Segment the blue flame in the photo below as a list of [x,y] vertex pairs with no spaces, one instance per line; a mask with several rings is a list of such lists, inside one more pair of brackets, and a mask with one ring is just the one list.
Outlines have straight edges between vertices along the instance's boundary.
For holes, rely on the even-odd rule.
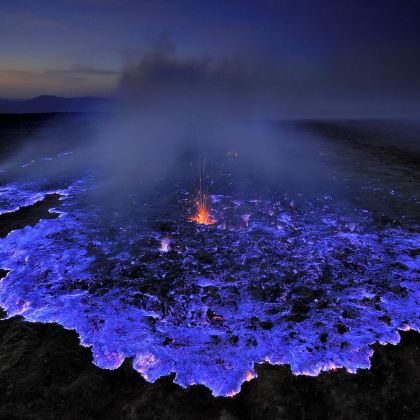
[[[210,388],[214,395],[234,395],[246,379],[254,375],[254,364],[266,361],[275,364],[290,364],[294,374],[316,375],[325,370],[342,367],[351,372],[370,366],[371,344],[375,342],[396,344],[400,339],[398,329],[420,329],[420,310],[419,257],[409,253],[420,244],[418,232],[401,228],[376,228],[368,211],[356,210],[344,212],[327,197],[320,198],[320,203],[305,210],[297,210],[293,204],[256,200],[243,201],[224,195],[212,197],[212,209],[218,221],[216,225],[201,227],[188,222],[187,208],[171,217],[171,250],[159,252],[159,241],[164,236],[149,223],[118,217],[101,220],[96,207],[83,205],[92,183],[86,178],[58,191],[63,197],[58,219],[41,220],[36,226],[14,231],[0,241],[0,268],[9,271],[0,286],[0,305],[6,309],[9,317],[19,314],[31,322],[57,323],[78,333],[82,345],[92,347],[94,363],[101,368],[117,369],[127,357],[134,357],[133,365],[149,382],[175,371],[175,382],[184,387],[194,384],[202,384]],[[53,190],[23,184],[9,184],[0,191],[2,211],[10,211],[38,201]],[[186,206],[185,200],[179,200],[178,206]]]

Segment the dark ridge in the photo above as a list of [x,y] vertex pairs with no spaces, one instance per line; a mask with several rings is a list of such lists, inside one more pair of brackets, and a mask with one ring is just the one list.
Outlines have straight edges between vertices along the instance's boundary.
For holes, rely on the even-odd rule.
[[321,135],[330,140],[337,141],[352,147],[361,149],[365,153],[370,153],[379,159],[383,162],[399,160],[397,161],[419,168],[420,164],[420,124],[387,120],[380,121],[349,120],[351,121],[319,121],[315,120],[313,121],[307,121],[295,122],[295,125]]
[[401,332],[402,339],[399,345],[375,346],[371,370],[361,370],[356,374],[349,374],[342,370],[323,373],[317,377],[299,376],[292,375],[289,366],[273,366],[265,364],[257,366],[258,378],[244,384],[240,393],[233,398],[214,398],[205,387],[196,385],[184,390],[173,383],[173,376],[161,378],[152,384],[145,381],[131,366],[130,361],[126,361],[120,368],[114,371],[100,369],[93,365],[91,350],[80,346],[77,334],[54,324],[25,323],[20,316],[0,321],[0,418],[9,420],[26,418],[47,420],[52,419],[201,419],[224,419],[228,420],[251,419],[359,419],[416,419],[420,410],[420,334],[413,331]]
[[0,114],[17,114],[54,113],[89,112],[93,111],[96,112],[105,110],[112,104],[112,99],[104,97],[91,97],[87,96],[83,97],[63,97],[48,95],[42,95],[31,99],[17,100],[4,99],[0,98]]
[[27,226],[34,226],[42,219],[53,219],[58,217],[60,213],[49,212],[49,209],[57,207],[60,205],[60,199],[61,195],[57,193],[47,194],[44,199],[32,205],[23,207],[13,212],[0,214],[0,238],[6,237],[11,231],[21,229]]
[[[16,163],[17,167],[15,170],[21,170],[20,165],[26,162],[24,161],[18,162],[19,158],[23,158],[19,152],[21,148],[23,149],[28,146],[33,149],[31,153],[33,159],[46,157],[42,154],[42,150],[49,150],[49,153],[53,155],[60,152],[67,151],[73,148],[77,139],[84,139],[90,135],[92,126],[91,124],[96,115],[91,113],[52,113],[48,114],[0,114],[0,163],[10,158]],[[4,180],[6,173],[2,173],[0,177]],[[37,153],[38,145],[40,154]],[[51,142],[51,139],[58,139]],[[11,181],[16,180],[11,177]]]
[[9,129],[28,129],[40,127],[44,126],[51,121],[51,119],[56,117],[56,114],[51,113],[47,114],[0,114],[0,125],[2,130]]

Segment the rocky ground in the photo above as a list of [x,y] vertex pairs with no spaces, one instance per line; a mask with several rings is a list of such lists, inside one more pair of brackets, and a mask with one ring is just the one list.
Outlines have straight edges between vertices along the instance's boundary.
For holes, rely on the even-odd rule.
[[349,374],[341,370],[322,374],[317,377],[297,376],[292,375],[289,366],[261,365],[257,367],[258,377],[244,384],[240,393],[232,398],[214,398],[205,387],[193,386],[185,390],[173,384],[170,377],[162,378],[151,385],[132,369],[128,360],[116,371],[99,369],[93,365],[91,350],[80,346],[75,332],[65,330],[57,325],[31,324],[16,317],[0,321],[0,419],[195,419],[404,419],[420,419],[420,334],[415,332],[402,332],[402,342],[396,346],[390,345],[384,346],[376,345],[371,370],[361,370],[356,374]]

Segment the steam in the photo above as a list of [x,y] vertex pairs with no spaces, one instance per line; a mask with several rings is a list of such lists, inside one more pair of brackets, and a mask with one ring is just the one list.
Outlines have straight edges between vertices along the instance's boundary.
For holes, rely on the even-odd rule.
[[[151,186],[153,182],[163,177],[176,177],[180,170],[190,171],[187,155],[193,164],[201,158],[218,159],[229,151],[233,151],[241,157],[243,175],[256,174],[269,177],[297,178],[291,174],[293,159],[308,160],[306,155],[314,153],[314,144],[302,146],[300,142],[304,136],[291,129],[282,129],[263,120],[265,103],[271,101],[271,93],[258,90],[255,75],[244,62],[234,58],[222,59],[211,57],[184,57],[177,54],[174,44],[165,39],[145,51],[138,61],[129,63],[121,80],[118,99],[112,116],[101,126],[91,154],[95,154],[102,170],[119,187],[142,183]],[[310,171],[310,165],[308,161],[305,168]],[[265,94],[266,101],[261,101]]]
[[131,179],[150,179],[165,175],[174,169],[178,159],[187,153],[203,154],[227,147],[237,135],[232,135],[244,121],[254,117],[250,95],[246,77],[234,63],[208,58],[181,58],[175,52],[175,48],[170,42],[160,42],[151,49],[145,52],[138,63],[129,65],[121,81],[118,100],[113,117],[98,137],[99,145],[94,147],[101,152],[101,160],[107,169],[113,168],[112,172],[114,177],[116,167],[120,176],[127,182]]
[[[264,120],[265,104],[272,102],[272,93],[258,88],[258,76],[243,60],[209,57],[186,57],[178,54],[174,45],[165,38],[143,52],[139,58],[131,58],[121,79],[117,97],[112,108],[104,115],[97,116],[92,123],[83,122],[83,129],[71,130],[66,135],[74,138],[69,148],[73,153],[70,159],[48,167],[48,175],[53,176],[93,169],[99,176],[98,197],[106,200],[110,197],[128,195],[134,190],[149,192],[154,189],[165,179],[174,185],[184,175],[189,175],[191,163],[197,163],[199,159],[206,158],[209,162],[218,161],[229,151],[240,158],[241,165],[234,163],[234,169],[246,179],[268,179],[282,185],[289,185],[302,181],[302,173],[313,179],[316,168],[312,164],[312,157],[317,151],[317,142],[291,128],[284,128]],[[43,135],[49,139],[40,150],[46,156],[64,139],[51,132]],[[35,143],[20,150],[19,160],[31,160],[34,152]]]

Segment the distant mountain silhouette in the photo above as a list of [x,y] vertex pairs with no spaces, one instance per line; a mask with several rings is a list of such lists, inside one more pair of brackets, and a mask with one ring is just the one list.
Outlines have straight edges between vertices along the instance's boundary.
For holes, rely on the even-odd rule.
[[33,113],[74,112],[95,112],[105,110],[111,103],[111,98],[95,97],[74,97],[70,98],[46,95],[43,95],[30,99],[17,100],[13,99],[4,99],[0,98],[0,113]]

